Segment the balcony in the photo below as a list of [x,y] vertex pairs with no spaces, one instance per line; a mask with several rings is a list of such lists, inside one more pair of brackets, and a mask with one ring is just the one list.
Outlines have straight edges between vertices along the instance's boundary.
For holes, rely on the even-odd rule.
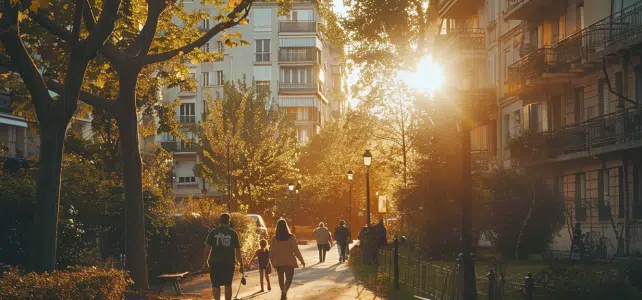
[[192,125],[196,123],[196,119],[194,115],[182,115],[178,117],[179,124],[180,123],[186,125]]
[[286,33],[312,33],[317,31],[317,21],[280,21],[279,26],[279,32]]
[[444,35],[437,36],[436,43],[442,55],[447,56],[453,53],[468,53],[477,54],[484,57],[487,55],[485,41],[485,29],[481,28],[457,28],[448,32]]
[[160,144],[162,148],[169,152],[180,152],[189,153],[196,152],[197,148],[196,145],[197,147],[196,141],[194,140],[187,142],[183,142],[182,140],[179,140],[175,141],[161,141]]
[[[533,15],[539,12],[544,8],[548,7],[550,9],[551,4],[553,4],[554,0],[506,0],[507,5],[504,16],[505,20],[527,20]],[[565,2],[564,0],[559,2]]]
[[517,96],[524,91],[528,91],[528,86],[544,83],[552,83],[566,80],[571,77],[576,75],[569,70],[569,65],[565,59],[572,57],[568,54],[560,55],[557,48],[541,48],[526,56],[511,65],[507,68],[506,85],[508,95]]
[[642,110],[630,110],[606,115],[571,126],[549,133],[548,144],[550,155],[553,157],[570,155],[575,156],[580,153],[580,156],[597,155],[608,152],[616,151],[639,147],[642,147]]
[[289,83],[279,82],[279,93],[284,94],[297,94],[308,93],[306,94],[315,93],[321,91],[321,87],[320,83]]
[[316,62],[317,58],[317,50],[314,48],[281,48],[279,51],[279,62]]
[[471,166],[473,172],[488,172],[490,169],[490,164],[492,157],[488,150],[471,150]]
[[464,19],[475,14],[477,10],[480,6],[484,4],[485,0],[439,0],[438,4],[439,10],[439,14],[440,18],[460,19]]

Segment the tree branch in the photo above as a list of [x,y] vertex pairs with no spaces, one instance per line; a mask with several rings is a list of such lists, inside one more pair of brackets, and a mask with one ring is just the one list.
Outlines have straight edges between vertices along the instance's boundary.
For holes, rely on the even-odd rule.
[[3,64],[7,63],[9,67],[19,74],[31,94],[33,104],[35,106],[37,115],[39,119],[51,115],[51,111],[47,107],[51,99],[41,74],[24,46],[23,42],[18,31],[19,25],[17,7],[7,6],[4,10],[4,19],[0,24],[7,25],[7,29],[0,32],[0,40],[3,44],[6,52],[10,58],[7,62],[6,56],[2,56],[3,60]]
[[[245,19],[248,16],[253,0],[243,0],[243,2],[237,6],[234,10],[227,15],[229,21],[219,23],[213,27],[206,33],[198,39],[191,43],[179,48],[162,53],[142,56],[142,64],[147,65],[169,60],[180,54],[186,54],[191,52],[195,49],[204,45],[212,39],[217,34],[224,30],[235,26],[239,24],[241,20]],[[242,17],[238,18],[237,15],[243,11]]]
[[137,55],[147,55],[155,36],[158,24],[159,19],[161,15],[167,7],[168,2],[161,0],[157,1],[147,0],[148,8],[148,13],[146,21],[140,33],[137,38],[128,49],[124,50],[127,52]]
[[80,37],[80,33],[82,22],[83,10],[85,5],[85,1],[83,0],[76,0],[76,4],[74,8],[74,17],[72,30],[71,37],[71,43],[73,44],[77,43]]
[[[101,15],[95,27],[94,26],[87,38],[87,52],[92,59],[94,58],[97,53],[105,43],[107,39],[112,33],[114,29],[114,25],[118,17],[119,8],[122,0],[104,0]],[[89,11],[92,20],[94,20],[90,8],[88,7],[83,11]]]
[[[115,101],[84,91],[80,91],[79,96],[79,100],[101,110],[105,111],[109,111],[113,108]],[[64,86],[60,83],[56,81],[51,79],[47,79],[46,82],[50,90],[58,94],[62,94],[64,90]]]

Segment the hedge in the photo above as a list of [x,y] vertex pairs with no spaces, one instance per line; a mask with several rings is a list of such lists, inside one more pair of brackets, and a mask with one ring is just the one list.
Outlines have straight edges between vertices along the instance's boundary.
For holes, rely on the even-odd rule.
[[124,299],[131,283],[129,276],[125,271],[112,269],[105,269],[93,267],[71,267],[66,270],[40,274],[34,273],[20,274],[15,268],[3,273],[0,279],[0,299],[8,300],[29,299],[50,299],[54,300],[97,299],[111,300]]

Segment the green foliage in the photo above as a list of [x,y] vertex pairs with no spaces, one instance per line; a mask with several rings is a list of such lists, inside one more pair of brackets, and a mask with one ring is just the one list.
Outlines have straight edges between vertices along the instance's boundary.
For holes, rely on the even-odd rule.
[[[207,98],[208,110],[205,120],[200,124],[199,131],[200,146],[198,150],[203,163],[198,171],[220,191],[227,191],[228,171],[232,177],[232,194],[235,203],[249,206],[250,211],[262,213],[270,213],[277,202],[285,196],[287,183],[298,173],[295,164],[298,158],[297,142],[294,128],[284,112],[277,110],[266,94],[257,94],[254,88],[241,81],[236,84],[230,83],[225,84],[223,99]],[[228,166],[228,149],[230,162]]]
[[128,290],[131,283],[127,272],[120,270],[96,268],[74,267],[66,270],[42,274],[30,273],[22,275],[14,269],[4,273],[0,279],[0,298],[8,300],[37,299],[67,300],[84,299],[97,299],[114,300],[125,299],[125,295]]
[[13,174],[0,171],[0,262],[11,265],[21,264],[28,259],[29,254],[27,241],[25,238],[26,234],[32,230],[32,217],[35,206],[34,200],[36,192],[35,181],[26,179],[30,177],[28,170],[21,170],[17,173]]
[[517,136],[510,139],[508,144],[512,159],[518,166],[525,167],[530,167],[544,161],[550,157],[550,148],[551,144],[550,141],[544,133],[529,131],[523,131]]
[[527,174],[518,170],[497,170],[482,179],[482,187],[485,191],[485,195],[480,196],[480,206],[476,217],[478,226],[490,239],[497,251],[507,257],[525,258],[530,254],[539,254],[546,250],[556,234],[564,223],[564,200],[560,194],[555,192],[550,185],[538,178],[534,178],[532,174]]
[[558,300],[600,300],[604,299],[613,300],[627,300],[640,299],[642,296],[642,292],[635,287],[635,283],[639,285],[639,278],[632,277],[628,267],[620,265],[582,265],[552,264],[549,268],[539,273],[537,277],[541,283],[548,292],[547,299]]

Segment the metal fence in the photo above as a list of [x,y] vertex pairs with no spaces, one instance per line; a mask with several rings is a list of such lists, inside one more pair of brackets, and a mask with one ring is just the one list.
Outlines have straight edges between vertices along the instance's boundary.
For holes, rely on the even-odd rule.
[[[403,287],[415,295],[433,300],[456,300],[459,284],[459,265],[454,261],[446,261],[433,258],[425,252],[411,246],[405,247],[400,245],[396,238],[391,247],[380,249],[378,260],[378,270],[384,280],[393,283],[396,289]],[[478,299],[483,300],[513,300],[524,299],[528,300],[541,299],[548,299],[548,290],[536,284],[536,278],[530,273],[525,274],[524,280],[512,278],[506,278],[502,281],[500,276],[490,269],[487,274],[476,277],[476,283]]]

